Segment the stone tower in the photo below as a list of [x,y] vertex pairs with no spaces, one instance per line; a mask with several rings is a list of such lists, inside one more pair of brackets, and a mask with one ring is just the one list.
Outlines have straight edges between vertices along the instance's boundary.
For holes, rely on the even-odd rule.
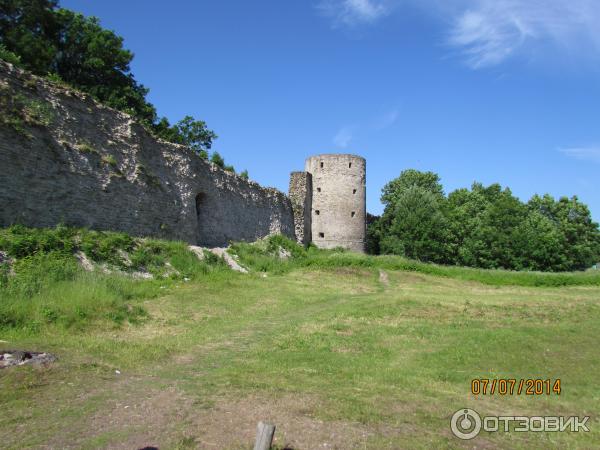
[[323,154],[310,157],[305,162],[305,172],[293,172],[290,182],[290,196],[294,210],[296,233],[299,242],[305,243],[312,242],[319,248],[343,247],[358,252],[365,252],[366,228],[366,161],[362,157],[346,154]]

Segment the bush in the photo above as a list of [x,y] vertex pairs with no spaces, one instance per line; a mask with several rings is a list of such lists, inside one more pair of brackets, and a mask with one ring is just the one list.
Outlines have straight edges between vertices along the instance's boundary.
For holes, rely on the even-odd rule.
[[117,266],[121,268],[129,267],[123,257],[123,252],[129,252],[133,250],[134,246],[134,239],[130,236],[124,233],[114,232],[106,232],[82,230],[80,233],[80,247],[83,252],[95,262],[106,262]]
[[14,258],[23,258],[28,256],[32,256],[40,252],[57,252],[65,254],[71,254],[74,248],[73,241],[76,230],[60,225],[53,229],[32,229],[19,225],[14,225],[6,229],[0,231],[0,248],[8,253],[8,255]]

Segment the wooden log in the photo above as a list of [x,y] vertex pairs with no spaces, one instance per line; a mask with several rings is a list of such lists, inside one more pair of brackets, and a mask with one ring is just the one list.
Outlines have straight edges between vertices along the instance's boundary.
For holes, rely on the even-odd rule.
[[259,421],[257,428],[257,434],[255,443],[254,450],[269,450],[271,447],[273,438],[275,431],[275,425],[270,423],[266,423]]

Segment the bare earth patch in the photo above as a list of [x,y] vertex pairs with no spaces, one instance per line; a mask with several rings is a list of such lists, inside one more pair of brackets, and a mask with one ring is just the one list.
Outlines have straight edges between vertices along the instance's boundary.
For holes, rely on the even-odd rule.
[[269,421],[276,425],[274,444],[280,448],[301,449],[315,449],[319,448],[336,449],[360,448],[374,432],[362,424],[338,421],[326,422],[313,417],[311,412],[319,409],[319,400],[305,395],[288,395],[277,399],[255,395],[240,399],[221,399],[212,408],[201,413],[195,423],[196,441],[200,448],[215,449],[245,449],[250,447],[254,440],[258,421]]
[[314,396],[288,394],[279,398],[270,397],[266,394],[255,394],[241,398],[223,397],[214,402],[207,398],[205,402],[189,398],[175,387],[143,389],[135,380],[125,380],[116,387],[120,395],[105,408],[90,417],[82,432],[77,433],[77,439],[72,433],[59,434],[48,444],[48,448],[74,448],[98,446],[116,449],[169,448],[181,441],[194,442],[189,448],[214,449],[250,449],[255,439],[257,423],[262,420],[276,424],[274,443],[275,448],[300,449],[340,449],[363,448],[371,437],[382,433],[389,436],[394,433],[390,430],[383,430],[379,427],[371,428],[359,423],[339,421],[324,421],[314,417],[313,413],[321,408],[320,401]]

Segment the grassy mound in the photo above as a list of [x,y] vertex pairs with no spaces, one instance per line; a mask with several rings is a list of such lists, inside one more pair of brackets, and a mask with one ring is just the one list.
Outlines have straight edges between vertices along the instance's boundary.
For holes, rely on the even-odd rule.
[[[84,328],[94,324],[111,324],[117,326],[125,322],[134,323],[143,319],[147,314],[140,304],[142,300],[154,297],[172,284],[184,280],[195,280],[217,271],[225,270],[223,261],[208,252],[202,261],[189,250],[186,243],[133,238],[122,233],[91,231],[60,226],[52,229],[33,229],[20,226],[14,226],[0,231],[0,249],[3,253],[4,262],[0,264],[0,328],[12,328],[25,329],[35,333],[48,326]],[[79,265],[76,255],[82,253],[98,265],[96,271],[86,271]],[[153,280],[140,280],[127,275],[136,272],[145,272],[154,275]]]

